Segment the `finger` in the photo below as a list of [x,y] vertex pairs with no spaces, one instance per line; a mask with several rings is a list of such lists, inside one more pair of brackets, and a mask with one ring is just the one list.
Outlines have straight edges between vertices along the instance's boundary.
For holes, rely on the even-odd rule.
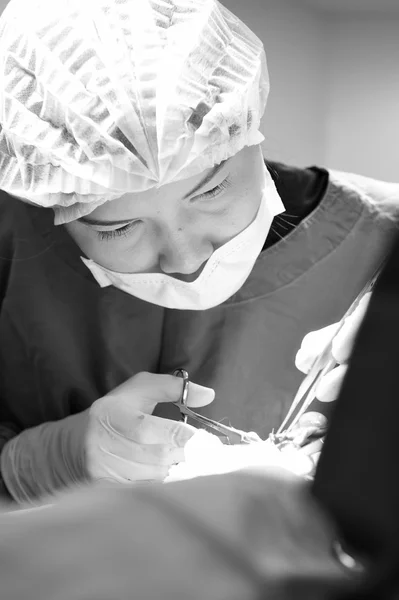
[[[138,374],[117,388],[107,396],[112,397],[116,396],[121,399],[125,399],[131,406],[140,411],[150,414],[158,403],[169,402],[177,402],[180,400],[183,388],[183,378],[162,374],[155,374],[143,372]],[[214,399],[215,393],[213,389],[209,388],[190,382],[188,394],[188,405],[192,407],[201,407],[210,404]]]
[[310,457],[314,460],[313,455],[321,452],[323,445],[323,441],[320,439],[318,439],[312,442],[311,442],[305,446],[300,450],[303,454]]
[[319,412],[313,411],[308,411],[303,414],[298,420],[295,425],[294,429],[306,427],[323,428],[327,426],[328,420],[326,416]]
[[145,481],[162,481],[167,477],[169,470],[169,466],[163,465],[154,465],[137,463],[120,457],[113,454],[102,448],[103,460],[97,463],[93,466],[89,466],[90,472],[92,477],[97,480],[110,478],[116,482],[123,483]]
[[185,454],[184,447],[180,447],[170,444],[152,443],[154,444],[142,444],[127,438],[120,434],[112,435],[112,437],[106,433],[105,435],[99,435],[99,444],[90,450],[92,454],[98,453],[100,448],[104,448],[109,452],[114,455],[129,461],[145,464],[170,466],[185,461]]
[[[339,326],[339,322],[319,330],[311,332],[304,337],[300,349],[297,353],[295,359],[295,366],[301,371],[306,374],[309,372],[315,360],[324,350],[327,344],[333,337]],[[327,363],[328,358],[326,358]]]
[[180,421],[176,421],[150,415],[145,415],[140,428],[135,432],[136,442],[144,444],[166,444],[174,446],[178,448],[184,448],[187,443],[198,430],[198,429],[190,425]]
[[362,298],[353,314],[346,318],[343,326],[333,341],[332,350],[333,355],[337,362],[341,364],[348,362],[353,348],[358,331],[367,311],[371,297],[371,293],[368,293]]
[[116,434],[120,434],[125,438],[138,444],[160,444],[183,448],[189,440],[193,436],[197,429],[188,424],[178,421],[166,419],[132,410],[130,406],[125,403],[117,408],[119,409],[104,417],[100,416],[101,427],[107,432],[109,437]]
[[344,377],[348,368],[348,365],[340,365],[323,377],[317,387],[315,394],[317,399],[321,402],[330,402],[334,401],[338,398]]
[[326,429],[328,424],[328,420],[326,416],[318,412],[312,411],[308,412],[305,412],[298,420],[295,424],[286,434],[287,438],[298,446],[302,446],[306,440],[310,439],[313,435],[319,435],[320,431]]

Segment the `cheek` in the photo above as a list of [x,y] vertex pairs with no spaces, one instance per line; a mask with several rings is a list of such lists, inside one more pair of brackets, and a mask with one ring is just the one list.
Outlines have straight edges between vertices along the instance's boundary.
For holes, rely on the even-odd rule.
[[88,251],[90,244],[90,240],[88,236],[83,233],[81,229],[76,223],[72,222],[73,223],[68,223],[63,226],[69,235],[74,241],[81,250],[90,258]]
[[148,239],[139,245],[131,243],[133,242],[127,237],[122,236],[113,240],[107,241],[103,241],[92,231],[87,232],[82,226],[72,223],[64,226],[69,234],[85,255],[99,264],[111,270],[128,273],[129,272],[150,271],[153,267],[153,254],[148,247]]
[[237,235],[249,226],[254,219],[258,211],[261,197],[259,191],[255,191],[247,188],[240,191],[240,193],[236,194],[230,208],[225,215],[224,224],[225,233],[231,238]]

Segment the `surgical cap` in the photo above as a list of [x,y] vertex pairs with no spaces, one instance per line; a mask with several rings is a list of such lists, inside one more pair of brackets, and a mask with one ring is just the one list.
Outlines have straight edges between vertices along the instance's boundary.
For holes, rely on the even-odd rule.
[[259,144],[265,139],[258,130],[270,89],[263,44],[248,27],[216,0],[11,0],[0,19],[0,188],[15,196],[44,207],[54,207],[56,225],[69,222],[88,214],[104,203],[130,192],[140,192],[194,176],[232,156],[244,147]]

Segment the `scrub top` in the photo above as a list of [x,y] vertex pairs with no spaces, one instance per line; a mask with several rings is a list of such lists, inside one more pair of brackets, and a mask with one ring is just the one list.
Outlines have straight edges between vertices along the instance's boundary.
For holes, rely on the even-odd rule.
[[[294,366],[295,355],[306,333],[338,321],[388,252],[396,225],[396,220],[379,213],[379,207],[392,192],[392,185],[360,177],[314,169],[296,169],[273,163],[267,163],[288,212],[276,218],[263,250],[243,287],[223,305],[204,311],[183,311],[166,309],[147,303],[113,287],[101,288],[80,259],[81,251],[62,226],[54,227],[54,211],[25,204],[2,192],[0,196],[0,446],[23,430],[85,410],[96,400],[138,372],[169,373],[178,368],[185,368],[194,382],[216,389],[216,398],[212,405],[202,410],[204,414],[242,429],[256,431],[264,438],[280,424],[303,377]],[[155,413],[170,418],[179,418],[177,409],[170,405],[159,405]]]

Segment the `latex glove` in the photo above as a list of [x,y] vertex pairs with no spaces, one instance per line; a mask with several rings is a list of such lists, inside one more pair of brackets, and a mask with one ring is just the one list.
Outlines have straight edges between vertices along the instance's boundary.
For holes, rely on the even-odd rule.
[[[162,480],[167,476],[170,466],[184,459],[184,446],[197,429],[184,423],[160,418],[151,414],[158,402],[177,402],[182,392],[183,379],[169,375],[156,375],[148,373],[139,373],[93,404],[89,409],[58,421],[46,423],[26,430],[6,443],[1,452],[1,473],[6,487],[15,502],[36,505],[59,490],[91,480],[108,479],[121,483],[148,480]],[[195,407],[208,405],[214,398],[214,391],[190,382],[189,405]]]
[[348,583],[348,577],[334,559],[331,549],[335,531],[310,494],[304,482],[280,472],[266,470],[261,472],[241,473],[201,478],[165,485],[99,487],[68,495],[55,507],[26,513],[0,516],[0,567],[1,597],[8,600],[125,600],[132,598],[144,600],[255,600],[262,598],[309,600],[338,597]]
[[185,461],[171,468],[165,482],[170,482],[208,475],[224,474],[251,467],[271,468],[269,467],[285,469],[297,475],[307,476],[313,469],[313,461],[303,453],[296,450],[287,448],[285,452],[281,452],[269,440],[256,442],[249,444],[224,445],[218,437],[203,430],[198,430],[185,446]]
[[[356,338],[358,331],[366,313],[371,296],[371,292],[364,296],[353,313],[346,318],[343,326],[333,341],[332,348],[332,354],[338,365],[321,379],[315,390],[316,398],[322,402],[331,402],[337,399],[348,367],[348,363]],[[321,354],[329,340],[337,331],[339,327],[339,322],[306,335],[303,340],[301,347],[296,356],[295,363],[297,368],[307,375],[315,359]],[[292,431],[292,435],[298,443],[304,432],[326,420],[320,413],[306,412],[298,421]],[[311,458],[314,464],[314,469],[309,475],[313,475],[322,450],[323,440],[319,439],[303,447],[300,452]]]
[[[184,460],[184,446],[197,430],[193,427],[182,422],[161,418],[151,414],[159,402],[177,402],[181,396],[183,380],[175,376],[141,373],[136,375],[93,404],[89,411],[89,422],[86,437],[86,467],[90,477],[95,480],[106,478],[122,483],[137,481],[153,481],[165,479],[171,466]],[[188,406],[199,407],[207,405],[214,400],[214,390],[189,382]]]
[[[316,396],[319,401],[324,402],[330,402],[336,400],[339,394],[342,383],[348,367],[348,363],[355,341],[358,331],[366,313],[371,296],[371,292],[363,297],[356,309],[350,316],[346,318],[343,326],[333,341],[332,350],[333,356],[338,364],[338,366],[328,373],[319,383],[316,389]],[[307,375],[315,359],[323,350],[329,338],[338,330],[339,324],[337,323],[320,330],[310,333],[304,337],[301,347],[296,356],[295,363],[297,368]]]

